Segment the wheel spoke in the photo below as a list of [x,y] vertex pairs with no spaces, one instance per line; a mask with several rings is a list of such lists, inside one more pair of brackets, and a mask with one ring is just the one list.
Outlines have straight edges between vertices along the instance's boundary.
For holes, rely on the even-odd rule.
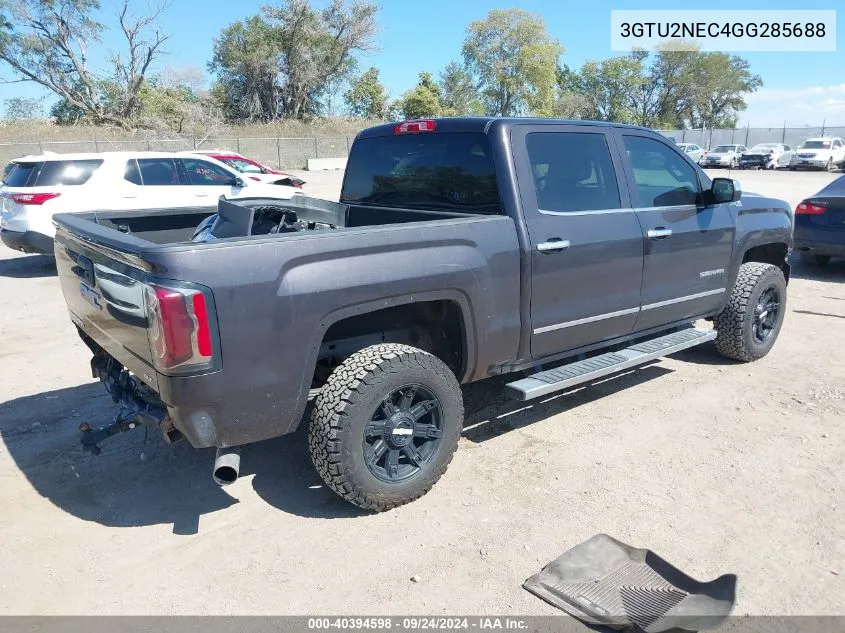
[[379,439],[366,454],[366,459],[371,468],[375,466],[380,460],[387,450],[388,446],[383,440]]
[[391,449],[388,453],[385,468],[387,475],[390,479],[394,479],[398,477],[400,449]]
[[399,410],[409,410],[412,402],[416,394],[417,390],[417,386],[409,386],[403,393],[399,403]]
[[398,410],[392,400],[392,393],[390,397],[389,395],[382,403],[382,409],[386,417],[389,418],[393,416]]
[[437,402],[434,400],[426,400],[418,403],[411,408],[410,412],[416,421],[420,420],[424,416],[432,410],[437,407]]
[[417,448],[410,443],[402,448],[402,452],[406,455],[413,465],[417,467],[421,467],[424,464],[425,460]]
[[385,429],[385,420],[371,420],[367,425],[365,431],[365,435],[368,437],[378,437],[383,436]]
[[415,429],[414,436],[420,438],[434,439],[442,437],[442,430],[433,424],[416,424]]

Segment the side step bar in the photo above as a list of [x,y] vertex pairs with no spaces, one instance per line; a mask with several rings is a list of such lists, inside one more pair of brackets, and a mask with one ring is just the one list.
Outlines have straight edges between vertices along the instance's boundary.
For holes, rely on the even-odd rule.
[[618,351],[607,353],[540,372],[505,385],[509,396],[520,400],[529,400],[603,377],[644,363],[715,339],[718,333],[714,330],[704,330],[692,327],[639,343]]

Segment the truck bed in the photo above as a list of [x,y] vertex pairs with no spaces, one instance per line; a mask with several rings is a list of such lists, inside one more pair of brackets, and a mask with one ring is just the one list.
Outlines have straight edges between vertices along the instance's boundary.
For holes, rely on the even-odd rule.
[[[296,212],[299,221],[334,226],[279,233],[251,234],[253,227],[229,207],[215,221],[213,240],[190,241],[197,225],[209,216],[207,209],[153,210],[135,217],[122,213],[57,214],[57,229],[55,253],[60,281],[72,319],[86,340],[118,361],[161,397],[175,425],[196,447],[236,445],[282,435],[295,429],[304,410],[323,340],[332,326],[357,315],[401,305],[411,297],[433,309],[446,303],[463,312],[464,326],[477,343],[456,361],[463,380],[471,380],[487,374],[493,358],[511,358],[517,351],[520,328],[520,252],[514,221],[506,216],[356,206],[307,199],[295,201],[238,200],[241,210],[277,205]],[[200,376],[156,370],[149,338],[146,294],[151,284],[199,289],[208,296],[208,311],[213,317],[211,337],[220,345],[216,366]]]

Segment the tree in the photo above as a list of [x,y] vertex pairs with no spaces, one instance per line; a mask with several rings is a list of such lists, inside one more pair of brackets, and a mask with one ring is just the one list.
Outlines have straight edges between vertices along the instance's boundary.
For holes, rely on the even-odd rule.
[[357,64],[355,54],[375,49],[377,5],[367,0],[353,0],[349,5],[343,0],[334,0],[323,10],[313,9],[309,0],[284,0],[277,6],[269,5],[262,8],[262,14],[226,27],[215,41],[215,53],[209,68],[217,77],[216,95],[223,99],[230,118],[270,120],[285,117],[301,119],[320,114],[325,108],[323,100],[329,87],[350,76]]
[[545,115],[553,113],[555,97],[554,87],[558,60],[564,49],[558,41],[550,37],[543,18],[536,14],[520,9],[490,10],[485,20],[470,23],[462,51],[464,60],[480,91],[487,114],[508,116],[526,113]]
[[693,85],[691,102],[687,117],[692,127],[702,127],[706,125],[712,128],[725,127],[732,128],[737,124],[738,113],[746,109],[745,95],[755,91],[763,84],[760,75],[752,74],[749,62],[742,58],[719,52],[701,54],[696,62],[693,71],[696,81]]
[[34,120],[43,118],[44,110],[43,98],[12,98],[3,101],[3,118],[8,121]]
[[102,78],[88,67],[88,46],[99,40],[104,27],[91,16],[100,8],[97,0],[5,0],[3,5],[9,13],[9,18],[0,18],[0,60],[10,67],[18,81],[29,81],[40,84],[97,123],[113,123],[126,127],[137,110],[139,94],[151,64],[163,54],[163,46],[169,36],[154,26],[163,10],[162,5],[143,16],[129,11],[129,0],[123,0],[117,19],[123,35],[125,51],[111,54],[114,75]]
[[600,62],[586,61],[575,81],[587,106],[587,118],[627,123],[635,122],[636,114],[634,110],[634,103],[631,96],[642,83],[642,67],[640,62],[627,56],[610,58]]
[[442,116],[443,108],[439,87],[429,72],[422,72],[419,76],[419,82],[414,88],[404,93],[400,102],[401,115],[406,119],[416,119]]
[[442,98],[443,114],[449,116],[481,115],[485,112],[481,103],[469,72],[457,62],[450,62],[441,73],[439,81],[439,87]]
[[349,89],[344,96],[348,107],[353,116],[383,120],[387,118],[387,97],[385,89],[380,80],[378,69],[372,67],[363,74],[352,81]]

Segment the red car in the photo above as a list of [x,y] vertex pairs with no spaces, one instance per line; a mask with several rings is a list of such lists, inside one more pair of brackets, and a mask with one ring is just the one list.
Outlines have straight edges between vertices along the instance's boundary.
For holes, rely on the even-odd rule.
[[275,184],[291,186],[301,188],[305,181],[287,173],[272,169],[237,153],[220,150],[196,150],[190,153],[205,155],[220,161],[253,180],[269,184]]

